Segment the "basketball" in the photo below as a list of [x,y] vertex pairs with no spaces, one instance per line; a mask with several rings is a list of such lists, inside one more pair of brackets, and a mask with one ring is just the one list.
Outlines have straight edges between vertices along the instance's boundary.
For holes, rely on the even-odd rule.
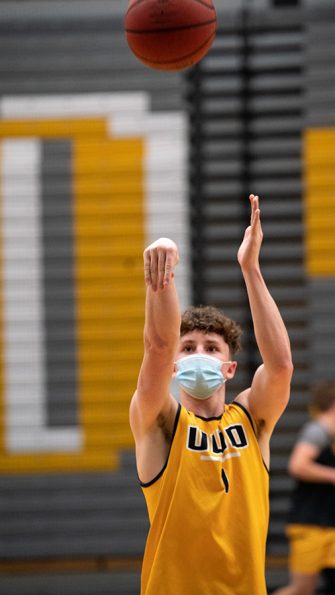
[[212,0],[130,0],[125,19],[125,32],[128,45],[137,58],[147,66],[155,69],[167,71],[178,71],[190,67],[198,62],[206,55],[213,43],[216,33],[216,11]]

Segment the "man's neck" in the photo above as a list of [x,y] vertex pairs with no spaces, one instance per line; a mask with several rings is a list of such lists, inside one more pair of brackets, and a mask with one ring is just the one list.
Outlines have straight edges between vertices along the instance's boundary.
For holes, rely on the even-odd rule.
[[225,405],[225,392],[223,386],[223,390],[219,390],[213,395],[207,399],[203,400],[197,399],[192,397],[183,391],[181,395],[181,402],[184,407],[196,415],[202,417],[206,418],[219,417],[223,414]]

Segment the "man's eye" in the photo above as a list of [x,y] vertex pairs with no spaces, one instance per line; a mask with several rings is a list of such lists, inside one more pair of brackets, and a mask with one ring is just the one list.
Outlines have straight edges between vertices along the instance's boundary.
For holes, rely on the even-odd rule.
[[193,349],[193,347],[191,346],[185,346],[184,349],[184,351],[188,353],[192,351]]
[[209,346],[207,349],[207,351],[212,352],[216,352],[217,350],[215,346]]

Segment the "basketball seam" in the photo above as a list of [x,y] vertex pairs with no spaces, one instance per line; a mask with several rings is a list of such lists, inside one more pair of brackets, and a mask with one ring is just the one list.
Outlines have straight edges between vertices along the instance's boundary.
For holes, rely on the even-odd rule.
[[131,29],[125,28],[126,33],[136,34],[140,35],[144,34],[149,35],[147,34],[170,33],[176,31],[181,31],[185,30],[198,28],[216,23],[216,18],[205,22],[189,24],[185,25],[175,26],[167,28],[149,29],[150,30],[144,29],[139,30],[135,29]]
[[196,2],[210,9],[211,10],[215,11],[215,7],[212,5],[207,4],[204,0],[193,0]]
[[[127,9],[126,16],[135,8],[145,0],[137,0],[136,2]],[[215,7],[206,3],[204,0],[192,0],[210,9],[211,10],[215,11]]]
[[144,1],[142,0],[137,0],[137,2],[133,2],[135,3],[129,7],[126,13],[126,16],[136,7]]
[[133,52],[137,57],[138,58],[147,62],[151,64],[159,64],[166,65],[178,63],[188,58],[190,58],[198,52],[204,47],[208,44],[209,41],[215,37],[215,33],[211,33],[211,34],[206,40],[206,41],[190,53],[182,56],[178,56],[178,58],[174,60],[160,61],[154,61],[144,56],[133,50]]

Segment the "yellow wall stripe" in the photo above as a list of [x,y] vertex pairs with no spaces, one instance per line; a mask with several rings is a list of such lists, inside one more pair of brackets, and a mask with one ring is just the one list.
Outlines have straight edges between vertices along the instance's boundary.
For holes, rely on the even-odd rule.
[[312,276],[335,276],[335,240],[334,236],[335,222],[335,129],[314,129],[306,132],[305,139],[305,172],[306,198],[305,221],[306,243],[306,266],[308,274]]
[[89,119],[42,120],[14,120],[0,121],[0,138],[20,138],[25,137],[42,138],[72,138],[97,136],[99,137],[107,135],[107,120],[104,118]]
[[[143,141],[139,139],[102,139],[89,145],[81,140],[76,141],[74,147],[74,166],[77,280],[78,333],[78,350],[81,420],[85,430],[86,448],[90,450],[101,444],[104,448],[117,449],[121,446],[132,446],[133,442],[129,427],[128,410],[130,399],[135,388],[142,354],[143,311],[144,295],[142,254],[144,243],[144,202]],[[90,160],[90,153],[93,146],[94,157]]]
[[96,472],[97,470],[106,471],[117,468],[119,460],[116,452],[110,452],[107,454],[105,449],[100,450],[96,447],[95,452],[87,452],[84,457],[83,454],[42,454],[40,455],[35,453],[29,457],[22,455],[14,455],[0,456],[0,465],[1,473],[6,474],[30,474],[33,472],[53,473],[57,472],[72,473],[76,471],[89,472]]
[[[4,323],[3,316],[4,312],[3,295],[3,284],[2,275],[0,275],[0,418],[4,420],[4,412],[5,408],[4,399]],[[0,271],[3,271],[3,252],[2,235],[3,231],[2,208],[1,183],[1,172],[0,175]],[[4,432],[5,428],[4,423],[0,423],[0,456],[4,454],[5,450],[5,436]],[[2,148],[0,142],[0,173],[2,170]]]

